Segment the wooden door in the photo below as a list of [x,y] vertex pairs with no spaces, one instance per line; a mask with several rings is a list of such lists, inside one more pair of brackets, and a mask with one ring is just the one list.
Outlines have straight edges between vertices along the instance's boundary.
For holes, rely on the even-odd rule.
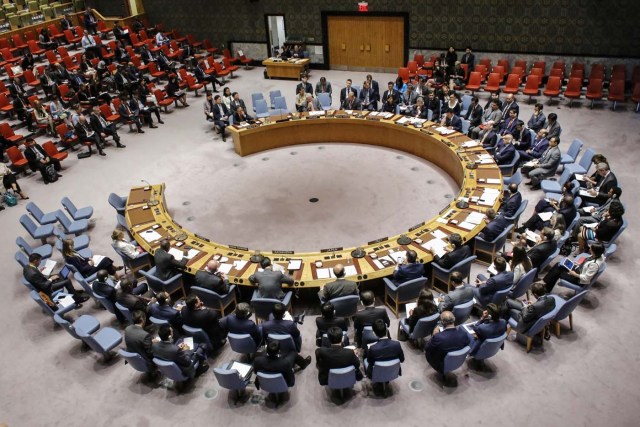
[[330,67],[334,69],[353,70],[394,71],[403,66],[404,58],[404,50],[405,30],[403,17],[367,16],[327,16],[329,56]]

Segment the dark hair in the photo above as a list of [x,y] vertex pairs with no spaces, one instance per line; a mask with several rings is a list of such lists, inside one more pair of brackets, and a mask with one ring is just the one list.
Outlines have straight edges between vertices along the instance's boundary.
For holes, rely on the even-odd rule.
[[553,228],[555,230],[560,230],[561,234],[563,234],[566,230],[566,222],[564,216],[560,214],[556,214],[554,215],[555,219],[555,224]]
[[513,112],[514,113],[517,115],[517,110],[515,108],[511,108],[510,110],[509,108],[509,113]]
[[333,304],[331,302],[327,302],[322,305],[321,310],[321,314],[324,319],[330,319],[334,318],[335,313],[335,309]]
[[270,266],[271,264],[271,260],[269,257],[265,257],[261,260],[260,264],[263,269],[264,269]]
[[510,183],[512,184],[509,184],[508,189],[510,193],[515,194],[518,190],[518,184],[514,183]]
[[103,282],[107,279],[108,275],[108,274],[107,270],[103,269],[102,269],[98,271],[96,277],[97,280]]
[[505,258],[504,258],[500,256],[494,259],[494,265],[496,269],[498,272],[502,272],[506,270],[506,266],[507,264]]
[[543,104],[539,103],[536,103],[534,106],[534,108],[536,108],[540,111],[544,110],[543,109]]
[[197,302],[198,298],[196,295],[191,294],[186,298],[185,302],[186,307],[190,310],[194,310],[196,307]]
[[343,337],[343,334],[342,329],[336,326],[333,326],[328,329],[327,334],[328,339],[331,344],[338,344],[342,341]]
[[163,341],[167,341],[171,335],[171,326],[168,324],[163,324],[159,326],[158,333],[159,338]]
[[542,236],[544,236],[546,241],[552,241],[554,237],[554,230],[549,227],[544,227],[541,233]]
[[434,303],[434,300],[433,295],[431,291],[427,289],[422,289],[419,294],[417,301],[417,305],[423,305],[429,303],[429,302]]
[[486,309],[492,320],[495,321],[499,320],[500,309],[497,305],[493,303],[489,303],[486,307]]
[[163,250],[167,250],[170,248],[170,244],[168,239],[162,239],[160,242],[160,246]]
[[545,284],[542,282],[538,282],[534,283],[531,289],[531,290],[533,294],[537,298],[541,297],[547,293]]
[[454,113],[454,110],[451,108],[447,108],[445,112],[448,113]]
[[287,311],[285,306],[281,303],[277,303],[273,306],[272,313],[275,319],[281,320],[283,319],[286,312]]
[[249,319],[251,315],[252,312],[251,307],[248,303],[244,302],[240,302],[236,307],[235,312],[235,316],[239,319]]
[[449,241],[456,249],[462,246],[462,237],[457,233],[452,233],[448,238]]
[[548,115],[548,119],[553,120],[551,121],[556,121],[557,119],[557,114],[553,113],[551,113]]
[[146,321],[146,316],[144,312],[140,310],[134,310],[132,314],[132,319],[134,324],[138,325],[140,324],[144,324]]
[[126,279],[122,279],[120,283],[120,290],[125,293],[129,294],[132,292],[133,286],[132,282],[129,279],[125,278]]
[[623,207],[622,203],[617,200],[613,200],[610,205],[608,210],[610,217],[617,220],[621,219],[625,212],[624,205]]
[[216,95],[214,98],[214,100],[217,100],[221,98],[221,96],[220,95]]
[[620,198],[622,191],[620,187],[612,187],[611,190],[613,194],[616,198]]
[[416,251],[412,250],[408,250],[406,253],[407,259],[407,261],[411,263],[415,263],[417,259],[417,255]]
[[592,244],[590,248],[596,258],[600,258],[604,253],[604,247],[601,243],[597,242],[596,242]]
[[385,324],[384,320],[380,319],[377,319],[373,322],[372,327],[373,331],[378,338],[382,338],[386,336],[387,332],[386,324]]
[[450,280],[454,283],[458,285],[462,283],[463,283],[463,281],[464,277],[462,273],[458,271],[455,271],[450,274]]
[[518,265],[523,265],[526,272],[530,271],[532,267],[531,261],[527,255],[527,249],[524,245],[517,243],[519,244],[514,245],[512,251],[512,258],[511,260],[512,270]]
[[266,349],[268,357],[269,356],[277,356],[279,352],[280,348],[280,344],[278,340],[275,340],[268,343]]
[[32,252],[29,256],[29,263],[33,263],[41,261],[42,257],[41,255],[35,252]]
[[164,305],[167,304],[170,299],[170,297],[168,293],[166,292],[159,292],[156,296],[156,298],[158,302],[160,305]]
[[486,210],[485,215],[486,215],[488,219],[492,220],[495,219],[496,215],[496,211],[494,209],[490,208]]
[[361,302],[362,300],[363,305],[368,306],[373,304],[375,300],[375,296],[373,292],[366,290],[368,291],[361,292],[360,296]]

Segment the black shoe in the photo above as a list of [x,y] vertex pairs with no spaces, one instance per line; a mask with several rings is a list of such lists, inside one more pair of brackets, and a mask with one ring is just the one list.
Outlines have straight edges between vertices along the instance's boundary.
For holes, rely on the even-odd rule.
[[117,148],[126,148],[126,145],[119,143],[116,144]]
[[530,181],[528,182],[526,182],[525,185],[530,186],[534,184]]
[[208,363],[204,362],[202,362],[196,370],[195,376],[199,376],[203,374],[208,371],[210,367],[209,367]]
[[49,181],[45,180],[44,179],[44,184],[47,185],[49,184]]
[[140,130],[139,128],[138,133],[145,133],[145,131],[141,129]]
[[158,123],[163,124],[165,124],[165,122],[161,120],[158,120]]
[[1,205],[0,206],[0,211],[5,210],[5,207]]
[[226,142],[226,137],[223,136],[222,141],[225,142]]
[[295,321],[301,325],[304,323],[304,319],[306,315],[306,311],[303,311],[303,313],[296,317]]
[[104,151],[100,151],[99,154],[101,156],[106,156],[106,153]]
[[549,327],[546,327],[545,330],[544,335],[544,339],[548,341],[551,339],[551,335]]
[[149,128],[154,129],[152,128],[156,128],[158,127],[154,125],[150,125]]
[[311,356],[307,356],[301,364],[300,367],[301,370],[304,370],[310,364],[312,360]]
[[85,293],[79,293],[73,297],[75,302],[78,303],[82,303],[88,300],[89,300],[90,297]]

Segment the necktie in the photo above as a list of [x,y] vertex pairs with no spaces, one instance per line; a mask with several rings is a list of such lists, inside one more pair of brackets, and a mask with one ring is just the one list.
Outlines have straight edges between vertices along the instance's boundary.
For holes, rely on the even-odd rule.
[[483,137],[481,141],[481,145],[484,145],[484,142],[486,138],[489,133],[489,131],[485,131]]
[[101,115],[97,115],[98,118],[103,128],[107,128],[108,126],[106,122]]

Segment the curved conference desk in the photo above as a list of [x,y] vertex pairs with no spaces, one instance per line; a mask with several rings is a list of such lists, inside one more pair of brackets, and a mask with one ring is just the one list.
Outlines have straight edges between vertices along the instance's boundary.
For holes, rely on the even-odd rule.
[[[347,267],[347,275],[351,280],[364,281],[391,275],[395,267],[395,252],[411,249],[417,251],[419,262],[426,263],[432,261],[432,255],[425,247],[433,244],[432,240],[457,232],[468,242],[485,226],[478,218],[488,207],[498,209],[500,197],[492,199],[491,194],[501,194],[503,182],[500,170],[481,146],[470,147],[475,143],[464,135],[457,132],[443,136],[433,122],[426,122],[420,127],[401,123],[405,120],[400,115],[385,119],[365,114],[355,116],[339,111],[329,111],[326,116],[304,117],[292,121],[290,116],[282,116],[251,125],[229,127],[237,154],[244,156],[267,150],[308,143],[348,142],[385,147],[406,152],[424,159],[438,166],[453,178],[461,189],[457,197],[442,208],[439,215],[414,226],[398,235],[386,237],[372,235],[370,241],[361,245],[366,256],[357,259],[352,256],[353,248],[334,247],[306,253],[282,250],[260,251],[262,255],[271,257],[272,261],[287,270],[295,279],[295,287],[319,287],[332,280],[330,269],[340,262]],[[250,261],[256,250],[218,242],[187,231],[172,218],[165,197],[165,184],[148,186],[132,188],[127,201],[126,219],[133,237],[147,252],[154,253],[162,238],[168,238],[172,246],[172,253],[189,257],[186,272],[194,274],[213,258],[220,260],[230,282],[241,285],[251,285],[248,279],[260,266]],[[457,208],[457,202],[462,199],[468,202],[468,208]],[[405,236],[407,244],[399,244],[398,239]]]

